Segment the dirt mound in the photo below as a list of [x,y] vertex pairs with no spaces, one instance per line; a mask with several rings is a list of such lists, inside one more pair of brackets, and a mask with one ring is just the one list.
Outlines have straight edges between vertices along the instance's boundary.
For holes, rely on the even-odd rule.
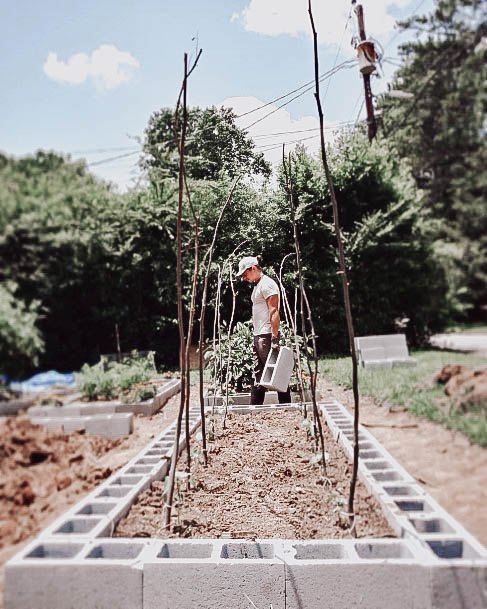
[[435,380],[440,383],[445,385],[444,392],[451,397],[455,406],[465,412],[473,409],[487,411],[487,368],[477,368],[473,369],[460,365],[450,364],[443,367],[441,371],[435,376]]
[[85,492],[97,481],[107,477],[112,473],[110,468],[102,467],[96,462],[99,457],[120,443],[122,439],[110,440],[86,436],[80,433],[66,434],[50,432],[41,427],[34,425],[24,416],[8,418],[0,428],[0,547],[22,541],[37,531],[46,514],[59,504],[59,500],[65,501],[67,497],[58,497],[60,491],[67,489],[67,495],[71,496]]

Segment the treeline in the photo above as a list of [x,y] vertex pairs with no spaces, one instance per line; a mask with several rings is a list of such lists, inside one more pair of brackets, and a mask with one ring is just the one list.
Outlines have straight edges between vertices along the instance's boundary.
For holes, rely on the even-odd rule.
[[[435,14],[420,22],[429,32],[424,41],[402,48],[405,59],[393,85],[414,94],[410,102],[385,96],[380,103],[384,127],[378,140],[370,147],[361,128],[342,133],[330,152],[347,252],[356,334],[391,332],[403,327],[415,344],[453,320],[478,316],[485,298],[485,232],[484,181],[485,143],[482,132],[485,105],[479,75],[485,56],[475,2],[439,2]],[[85,165],[53,153],[40,152],[19,160],[0,155],[0,372],[22,376],[37,367],[72,370],[116,350],[117,331],[122,351],[155,349],[159,364],[172,365],[177,362],[175,266],[176,180],[172,110],[165,108],[149,117],[141,163],[147,174],[146,185],[121,196],[89,173]],[[292,226],[280,168],[272,187],[267,180],[271,169],[246,134],[237,128],[231,110],[194,108],[190,112],[187,172],[193,206],[198,220],[202,265],[221,208],[237,175],[244,176],[223,216],[213,260],[209,289],[215,295],[218,272],[238,245],[238,255],[262,253],[268,272],[281,273],[292,301],[297,281],[293,255],[283,259],[293,251]],[[321,351],[339,353],[347,350],[329,195],[319,163],[302,147],[292,154],[292,182],[297,201],[297,222],[301,240],[304,270]],[[193,218],[186,204],[184,270],[188,289],[193,265]],[[249,287],[239,283],[236,321],[249,318]],[[222,320],[230,317],[231,295],[228,273],[223,276]],[[264,185],[257,187],[247,177],[259,174]],[[444,61],[436,63],[432,45]],[[438,83],[445,69],[451,74]]]

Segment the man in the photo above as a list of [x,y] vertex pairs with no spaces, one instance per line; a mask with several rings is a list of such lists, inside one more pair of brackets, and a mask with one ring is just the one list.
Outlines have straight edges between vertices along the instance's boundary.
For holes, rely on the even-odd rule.
[[[259,385],[268,355],[271,349],[279,350],[279,327],[280,323],[279,308],[279,289],[275,281],[262,272],[262,257],[247,256],[240,260],[237,275],[248,282],[256,284],[251,294],[252,308],[252,318],[254,339],[253,343],[254,371],[251,395],[251,404],[263,404],[266,390],[267,389]],[[278,403],[291,403],[291,398],[289,388],[284,392],[278,392]]]

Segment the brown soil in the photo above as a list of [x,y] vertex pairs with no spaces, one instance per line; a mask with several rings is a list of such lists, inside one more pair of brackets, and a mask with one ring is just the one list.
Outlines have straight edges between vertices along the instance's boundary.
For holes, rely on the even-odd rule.
[[[167,531],[162,528],[163,484],[157,482],[139,497],[129,513],[118,525],[115,535],[121,537],[213,537],[278,538],[338,538],[350,535],[346,513],[350,471],[350,466],[341,450],[326,429],[325,446],[329,454],[327,470],[328,483],[324,481],[320,467],[309,462],[314,453],[314,445],[301,425],[302,416],[298,411],[273,413],[237,414],[228,416],[226,429],[222,429],[219,421],[215,439],[210,445],[209,464],[206,470],[200,462],[193,463],[192,478],[194,488],[179,498],[179,506],[173,511],[172,532]],[[358,536],[381,537],[394,535],[385,520],[379,506],[360,483],[357,488],[355,507],[357,516],[356,528]]]
[[[471,443],[461,432],[455,431],[409,413],[378,406],[370,397],[360,397],[361,422],[423,487],[453,516],[485,545],[487,545],[487,455],[487,450]],[[319,385],[325,396],[336,399],[353,411],[353,392],[323,380]]]
[[113,440],[91,437],[79,433],[65,434],[49,432],[41,427],[32,425],[24,414],[0,419],[0,609],[3,605],[3,585],[4,565],[21,547],[108,476],[124,465],[156,435],[175,419],[180,396],[174,396],[162,411],[151,417],[134,416],[134,433],[121,439]]
[[443,367],[441,371],[436,375],[435,380],[440,383],[445,385],[444,390],[445,394],[451,397],[454,407],[466,412],[472,409],[476,409],[487,410],[487,368],[477,368],[473,369],[460,365],[454,365],[450,364]]

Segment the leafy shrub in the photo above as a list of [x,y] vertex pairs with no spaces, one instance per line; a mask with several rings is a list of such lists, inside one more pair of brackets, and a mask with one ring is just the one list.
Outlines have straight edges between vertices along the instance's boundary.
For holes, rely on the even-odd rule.
[[[206,365],[212,375],[212,383],[215,391],[218,386],[222,390],[226,389],[227,379],[229,388],[237,392],[241,392],[250,388],[252,382],[253,364],[253,340],[252,321],[237,322],[230,336],[230,358],[229,354],[229,338],[224,324],[222,338],[219,344],[213,349],[211,345],[205,352]],[[281,321],[280,328],[281,344],[294,349],[295,342],[292,330],[286,323]],[[305,356],[303,352],[303,338],[298,336],[298,344],[301,349],[302,368],[305,369]],[[297,377],[293,383],[297,384]],[[291,386],[294,380],[291,379]]]
[[[90,400],[95,400],[99,398],[110,399],[119,397],[130,390],[134,385],[146,382],[153,378],[156,371],[154,363],[154,353],[150,352],[146,358],[141,358],[134,352],[130,357],[126,358],[121,362],[101,360],[98,364],[91,366],[85,364],[77,376],[78,387],[82,394]],[[139,394],[133,393],[128,401],[136,401],[138,395],[147,395],[146,399],[154,395],[154,390],[148,388],[143,393],[139,387]]]

